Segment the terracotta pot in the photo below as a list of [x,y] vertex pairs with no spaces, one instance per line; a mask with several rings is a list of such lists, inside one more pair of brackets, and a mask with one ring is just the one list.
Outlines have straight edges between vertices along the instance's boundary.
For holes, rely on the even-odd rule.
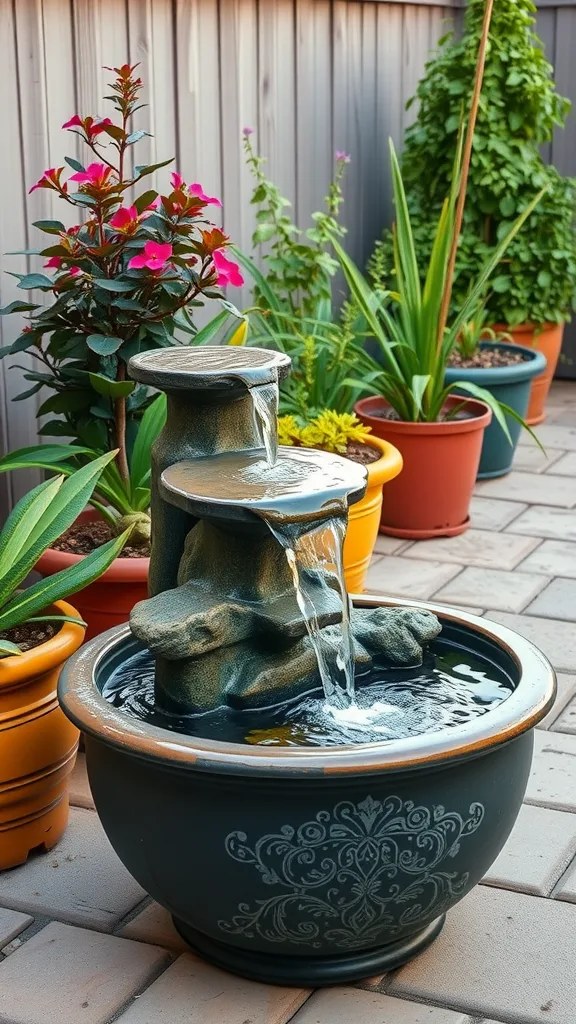
[[[104,631],[112,627],[126,622],[134,604],[148,596],[147,582],[148,578],[149,558],[117,558],[99,579],[74,595],[74,605],[87,624],[86,639],[90,639]],[[48,548],[36,565],[36,570],[44,576],[50,576],[80,561],[83,556]],[[96,510],[86,510],[79,518],[85,522],[99,518]]]
[[[0,869],[4,870],[25,862],[30,851],[39,847],[48,851],[61,838],[68,821],[68,779],[74,765],[78,743],[78,731],[63,714],[58,704],[56,688],[61,668],[66,661],[83,643],[84,627],[66,622],[53,638],[20,656],[12,656],[0,659]],[[77,611],[66,602],[59,602],[54,606],[60,614],[75,615]]]
[[528,347],[535,348],[545,356],[547,364],[544,372],[534,378],[531,386],[529,403],[526,421],[529,425],[533,426],[543,422],[546,418],[545,405],[562,347],[564,324],[547,324],[536,326],[532,324],[524,324],[512,328],[505,325],[497,325],[494,330],[507,332],[516,343]]
[[382,506],[382,485],[398,476],[402,468],[402,458],[398,450],[386,441],[379,438],[370,436],[366,443],[382,452],[380,459],[367,465],[368,477],[368,485],[364,497],[350,507],[348,526],[344,547],[344,565],[346,586],[350,593],[361,593],[364,589],[365,579],[378,533]]
[[[370,397],[359,401],[354,409],[361,421],[372,428],[372,433],[394,444],[403,458],[403,472],[387,485],[384,491],[380,531],[388,535],[409,539],[424,539],[439,536],[456,536],[469,527],[469,506],[478,469],[484,430],[491,420],[491,412],[485,404],[474,399],[465,400],[467,410],[474,414],[470,418],[440,422],[422,423],[396,421],[383,418],[377,414],[389,407],[382,397]],[[446,409],[463,403],[463,397],[451,396],[446,403]]]

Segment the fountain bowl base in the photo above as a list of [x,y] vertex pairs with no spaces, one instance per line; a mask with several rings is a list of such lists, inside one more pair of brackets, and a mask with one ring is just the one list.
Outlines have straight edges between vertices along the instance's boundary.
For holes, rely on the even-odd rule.
[[425,950],[439,936],[447,916],[443,914],[423,928],[401,940],[383,945],[370,950],[316,957],[257,953],[239,949],[206,936],[173,916],[173,922],[177,931],[192,949],[214,965],[253,981],[284,986],[322,987],[356,982],[400,967]]

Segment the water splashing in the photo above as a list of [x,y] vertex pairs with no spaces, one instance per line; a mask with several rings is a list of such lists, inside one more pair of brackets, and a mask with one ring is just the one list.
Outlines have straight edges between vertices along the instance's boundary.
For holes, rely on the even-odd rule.
[[[347,512],[340,514],[312,527],[310,523],[297,524],[291,523],[283,524],[262,515],[273,534],[284,549],[293,578],[297,602],[304,619],[309,638],[315,653],[327,704],[336,709],[350,708],[354,703],[354,659],[350,623],[350,601],[344,581],[343,560],[343,547],[347,522]],[[314,601],[318,589],[310,583],[320,575],[337,590],[342,604],[341,624],[320,629],[317,610]]]
[[259,434],[266,453],[266,460],[269,466],[274,466],[277,460],[278,450],[277,418],[278,414],[278,385],[274,382],[251,387],[249,393],[252,399],[255,426]]

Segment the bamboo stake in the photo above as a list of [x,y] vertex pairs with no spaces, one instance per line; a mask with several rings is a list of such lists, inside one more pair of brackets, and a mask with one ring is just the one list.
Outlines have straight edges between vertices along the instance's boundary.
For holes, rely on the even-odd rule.
[[452,239],[440,315],[437,344],[441,347],[447,322],[451,297],[455,264],[463,217],[467,188],[467,183],[477,116],[482,86],[488,37],[493,5],[493,0],[486,0],[481,35],[475,74],[475,78],[463,154],[460,186],[458,195]]

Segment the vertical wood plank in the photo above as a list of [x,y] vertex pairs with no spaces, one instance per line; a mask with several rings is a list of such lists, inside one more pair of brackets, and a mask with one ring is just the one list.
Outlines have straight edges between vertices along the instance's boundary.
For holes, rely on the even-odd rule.
[[[141,164],[160,162],[176,155],[176,102],[172,0],[127,0],[129,59],[131,64],[139,63],[138,75],[143,79],[142,102],[146,105],[134,115],[132,126],[134,130],[141,129],[151,133],[136,144],[134,150],[134,163]],[[172,168],[168,166],[147,179],[147,183],[160,189],[165,187]]]
[[[5,256],[6,251],[28,248],[28,219],[49,216],[50,204],[44,199],[33,200],[37,192],[28,197],[27,190],[47,166],[46,123],[45,99],[41,69],[43,62],[41,5],[27,5],[27,10],[17,9],[10,0],[0,0],[0,57],[2,72],[3,129],[7,143],[0,148],[0,180],[10,184],[10,200],[0,203],[0,305],[5,305],[16,299],[26,299],[27,293],[18,289],[16,280],[8,275],[8,271],[24,273],[30,268],[30,261],[25,256]],[[4,359],[0,365],[1,385],[0,417],[2,450],[7,451],[17,447],[36,443],[36,401],[13,403],[13,397],[28,386],[15,364],[32,367],[32,356],[22,354]],[[3,473],[0,482],[0,514],[4,519],[9,507],[40,480],[39,472],[19,472],[8,478]],[[19,315],[0,319],[0,338],[2,345],[9,345],[21,332],[24,321]]]
[[[258,29],[256,0],[228,0],[220,6],[220,85],[223,99],[221,110],[223,200],[223,219],[226,231],[235,243],[248,253],[251,249],[251,239],[255,224],[254,208],[249,204],[254,185],[245,161],[242,132],[245,127],[255,130],[258,122]],[[249,301],[250,287],[248,285],[241,296],[243,305]],[[261,145],[257,132],[253,137],[257,148]]]
[[419,105],[415,101],[407,111],[406,103],[414,96],[428,56],[429,41],[428,12],[426,7],[406,4],[404,8],[403,40],[402,95],[403,118],[402,116],[403,131],[416,119]]
[[332,64],[331,60],[332,38],[332,16],[330,0],[296,0],[296,183],[297,205],[300,225],[309,225],[312,213],[320,208],[332,173],[334,149],[341,147],[332,137]]
[[402,67],[403,6],[392,3],[378,3],[377,9],[377,130],[380,173],[378,177],[378,190],[384,201],[381,215],[385,224],[390,224],[393,214],[391,195],[391,178],[389,148],[388,141],[391,137],[398,153],[402,145],[403,131]]
[[[557,10],[552,8],[538,10],[537,21],[537,33],[542,42],[545,55],[548,61],[554,65],[556,58],[556,24]],[[553,141],[544,144],[541,150],[543,159],[548,163],[552,160]]]
[[372,252],[376,238],[380,236],[384,212],[384,201],[378,187],[379,171],[378,163],[379,149],[377,142],[378,115],[377,94],[377,43],[376,20],[378,3],[364,3],[362,7],[361,92],[361,178],[360,182],[361,194],[361,256],[363,264]]
[[[189,182],[199,181],[208,193],[220,196],[222,191],[222,174],[220,132],[220,110],[218,6],[217,0],[176,0],[176,84],[178,101],[177,126],[179,141],[180,171]],[[217,215],[212,207],[211,214],[216,219]]]
[[295,21],[293,0],[277,0],[273,3],[260,0],[258,11],[258,57],[259,97],[258,138],[260,151],[268,159],[268,173],[288,199],[294,204],[294,219],[299,219],[296,204],[296,166],[295,97],[296,93],[295,74]]
[[564,129],[557,128],[554,133],[551,158],[555,165],[562,174],[572,176],[576,175],[576,82],[574,74],[574,55],[576,51],[576,9],[572,7],[558,7],[556,11],[555,51],[554,58],[556,87],[559,94],[569,98],[572,102],[572,109],[569,114]]

